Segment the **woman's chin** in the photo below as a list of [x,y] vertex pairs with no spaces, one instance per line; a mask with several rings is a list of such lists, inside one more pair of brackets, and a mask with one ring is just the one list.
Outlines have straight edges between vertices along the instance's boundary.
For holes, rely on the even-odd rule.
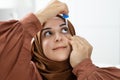
[[55,61],[64,61],[68,59],[68,56],[59,56],[58,58],[56,57],[57,58],[53,60]]

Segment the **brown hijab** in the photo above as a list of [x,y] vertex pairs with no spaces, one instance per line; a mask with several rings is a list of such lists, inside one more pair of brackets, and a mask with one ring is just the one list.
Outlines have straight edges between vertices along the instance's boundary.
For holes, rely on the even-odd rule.
[[[34,63],[35,63],[37,68],[43,79],[44,80],[76,80],[76,78],[74,74],[72,72],[72,67],[70,66],[69,59],[68,59],[64,61],[58,62],[60,61],[54,61],[47,58],[45,56],[42,49],[42,45],[41,42],[42,44],[41,37],[41,31],[35,36],[32,46],[32,51],[33,55],[32,59]],[[75,31],[73,25],[69,22],[71,21],[68,21],[68,25],[70,32],[72,36],[75,35]],[[65,19],[60,16],[57,17],[59,17],[65,21]]]

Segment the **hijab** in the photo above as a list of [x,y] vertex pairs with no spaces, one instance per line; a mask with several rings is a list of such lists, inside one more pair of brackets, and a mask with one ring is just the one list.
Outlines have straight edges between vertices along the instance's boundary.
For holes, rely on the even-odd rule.
[[[44,80],[76,80],[76,78],[74,74],[72,72],[72,68],[69,62],[69,59],[68,59],[64,61],[55,61],[51,60],[46,57],[45,56],[42,49],[42,45],[41,34],[41,29],[36,36],[35,35],[34,40],[32,44],[32,54],[33,52],[32,60],[35,64],[39,72],[43,79]],[[70,33],[72,36],[75,35],[75,31],[73,25],[69,22],[71,21],[68,21],[68,25]],[[65,21],[66,20],[59,15],[56,15],[59,17]]]

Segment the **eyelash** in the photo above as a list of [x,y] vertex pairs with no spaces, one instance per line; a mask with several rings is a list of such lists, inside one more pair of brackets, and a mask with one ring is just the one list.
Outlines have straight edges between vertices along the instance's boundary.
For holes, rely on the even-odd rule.
[[46,31],[44,34],[45,38],[47,35],[48,32],[49,34],[49,36],[53,34],[52,31]]
[[62,30],[65,30],[67,32],[64,34],[68,33],[68,29],[69,28],[65,27],[61,29],[62,34],[63,33]]
[[[63,27],[62,29],[61,27],[61,33],[66,34],[68,33],[68,28],[67,27]],[[47,31],[43,33],[45,34],[44,35],[45,37],[53,35],[53,32],[51,31]],[[67,32],[62,32],[64,30]],[[49,35],[46,34],[49,33]]]

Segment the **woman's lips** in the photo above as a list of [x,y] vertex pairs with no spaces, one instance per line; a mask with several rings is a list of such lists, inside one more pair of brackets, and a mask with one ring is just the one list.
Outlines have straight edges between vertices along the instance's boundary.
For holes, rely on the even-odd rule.
[[67,47],[65,46],[61,46],[53,48],[53,50],[64,49]]

